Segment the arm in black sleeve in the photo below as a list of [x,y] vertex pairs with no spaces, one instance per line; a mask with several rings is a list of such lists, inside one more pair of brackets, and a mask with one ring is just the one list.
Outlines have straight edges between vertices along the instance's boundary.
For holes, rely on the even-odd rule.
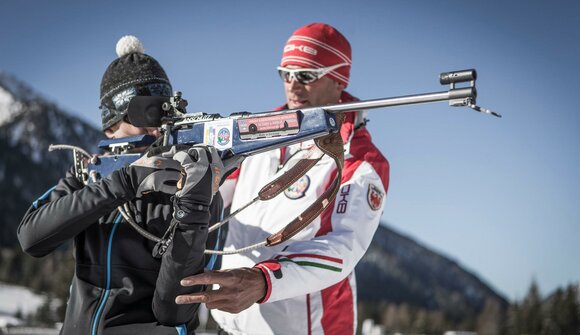
[[204,253],[208,231],[208,225],[210,218],[214,221],[219,220],[223,204],[221,196],[216,195],[213,199],[209,212],[200,212],[194,222],[186,224],[178,223],[173,241],[163,256],[161,268],[157,280],[152,307],[158,321],[164,325],[173,326],[185,323],[195,317],[200,304],[177,305],[174,300],[178,295],[195,293],[203,290],[204,286],[183,287],[180,283],[181,279],[196,274],[203,273],[205,262]]
[[31,206],[22,219],[17,232],[19,241],[23,250],[32,256],[41,257],[51,252],[64,242],[72,238],[84,230],[90,225],[97,222],[99,218],[111,212],[118,206],[133,198],[135,193],[127,184],[126,171],[122,168],[100,182],[83,187],[81,183],[69,172],[65,178],[61,179],[46,201],[41,201],[36,205]]

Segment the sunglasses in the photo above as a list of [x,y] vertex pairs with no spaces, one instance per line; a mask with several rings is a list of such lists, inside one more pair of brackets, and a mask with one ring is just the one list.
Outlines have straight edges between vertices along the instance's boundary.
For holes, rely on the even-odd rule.
[[350,63],[342,63],[327,67],[314,69],[312,68],[301,68],[291,69],[283,67],[277,67],[278,72],[283,81],[290,83],[294,79],[300,83],[304,85],[310,84],[326,75],[331,72],[343,66],[350,66]]

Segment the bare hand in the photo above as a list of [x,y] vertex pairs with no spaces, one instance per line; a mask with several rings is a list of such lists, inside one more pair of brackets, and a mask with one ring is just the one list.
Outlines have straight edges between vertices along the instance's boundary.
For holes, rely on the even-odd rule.
[[267,289],[265,277],[260,269],[256,268],[240,268],[236,269],[209,271],[182,279],[181,286],[207,285],[218,284],[220,287],[216,290],[212,290],[210,285],[206,291],[196,293],[177,296],[175,302],[179,304],[205,303],[208,309],[216,309],[231,313],[238,313],[248,308],[253,304],[261,299],[265,296]]

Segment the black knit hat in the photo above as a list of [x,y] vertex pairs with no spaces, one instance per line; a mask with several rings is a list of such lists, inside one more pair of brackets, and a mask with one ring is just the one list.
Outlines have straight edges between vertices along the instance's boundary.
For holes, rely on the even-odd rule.
[[116,46],[116,50],[119,57],[109,65],[103,76],[100,87],[100,105],[102,121],[102,129],[105,130],[122,120],[126,116],[128,104],[132,97],[137,96],[171,96],[172,92],[172,88],[169,80],[164,70],[154,58],[144,53],[144,48],[140,41],[134,36],[124,36],[118,42]]

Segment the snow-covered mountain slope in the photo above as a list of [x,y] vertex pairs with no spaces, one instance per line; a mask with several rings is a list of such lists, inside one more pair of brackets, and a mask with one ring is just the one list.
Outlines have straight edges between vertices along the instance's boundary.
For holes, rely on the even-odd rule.
[[15,234],[16,228],[22,216],[32,201],[41,195],[57,181],[72,164],[72,154],[68,152],[48,152],[49,144],[70,144],[80,146],[91,152],[96,152],[97,143],[104,136],[98,129],[84,121],[62,110],[54,103],[46,100],[26,85],[15,78],[0,71],[0,192],[2,199],[0,203],[0,246],[12,246],[16,244]]

